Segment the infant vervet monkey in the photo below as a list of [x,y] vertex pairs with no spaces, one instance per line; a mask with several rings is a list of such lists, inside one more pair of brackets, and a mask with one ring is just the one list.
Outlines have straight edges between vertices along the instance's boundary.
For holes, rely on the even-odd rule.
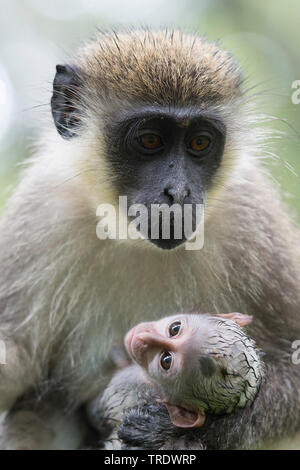
[[44,400],[44,403],[34,405],[31,401],[21,400],[12,411],[9,419],[1,424],[2,429],[0,443],[0,449],[73,449],[83,447],[98,446],[101,438],[101,446],[107,449],[121,449],[121,443],[118,437],[118,431],[127,409],[131,414],[138,413],[138,407],[153,402],[165,405],[173,424],[178,427],[187,428],[196,428],[204,425],[206,415],[227,414],[235,409],[251,405],[259,388],[262,375],[262,367],[256,345],[241,328],[251,323],[252,317],[236,313],[217,315],[199,314],[177,315],[154,322],[141,324],[130,330],[125,339],[125,346],[134,364],[130,365],[119,348],[112,349],[108,369],[120,368],[113,377],[105,391],[93,400],[87,407],[89,421],[97,431],[96,437],[87,425],[83,409],[72,415],[65,415],[64,409],[59,407],[59,398],[54,401]]
[[206,414],[227,414],[238,408],[242,408],[252,403],[259,388],[262,376],[262,365],[254,341],[248,337],[241,327],[246,326],[252,321],[252,317],[236,313],[215,315],[201,314],[177,315],[153,322],[140,324],[128,332],[125,339],[125,346],[129,355],[135,364],[121,369],[113,378],[104,393],[88,405],[88,413],[93,424],[103,436],[107,436],[104,445],[106,449],[117,449],[122,446],[118,438],[118,429],[124,417],[124,411],[137,405],[149,402],[149,397],[166,406],[171,420],[175,426],[185,428],[196,428],[204,425]]

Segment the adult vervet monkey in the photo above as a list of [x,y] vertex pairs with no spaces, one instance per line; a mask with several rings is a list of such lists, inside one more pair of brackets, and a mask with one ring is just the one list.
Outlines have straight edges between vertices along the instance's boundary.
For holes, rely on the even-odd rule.
[[[57,67],[52,102],[52,112],[57,129],[47,129],[39,149],[23,174],[20,183],[8,203],[0,227],[0,289],[1,335],[7,346],[7,365],[0,368],[0,411],[8,412],[19,397],[33,390],[42,395],[60,393],[65,410],[74,410],[94,396],[105,380],[102,365],[112,342],[121,341],[126,331],[140,321],[160,318],[173,312],[192,311],[220,313],[237,311],[255,316],[247,332],[265,353],[265,378],[253,407],[214,420],[188,436],[198,444],[202,439],[208,448],[239,448],[255,446],[267,439],[274,440],[297,430],[300,424],[300,368],[291,362],[291,343],[300,337],[299,305],[300,301],[299,236],[283,207],[276,189],[268,180],[259,160],[263,138],[242,89],[241,73],[231,56],[217,46],[195,36],[171,31],[138,31],[130,33],[100,35],[82,49],[70,65]],[[185,237],[176,240],[171,221],[171,238],[167,240],[99,240],[96,236],[96,211],[99,204],[110,203],[117,207],[119,195],[128,196],[128,204],[193,204],[206,203],[205,243],[202,251],[185,251]],[[174,443],[174,427],[156,412],[151,424],[151,412],[139,413],[137,418],[148,423],[139,435],[140,423],[131,414],[122,427],[122,438],[126,446],[160,447],[161,441]],[[149,425],[149,436],[144,432]]]

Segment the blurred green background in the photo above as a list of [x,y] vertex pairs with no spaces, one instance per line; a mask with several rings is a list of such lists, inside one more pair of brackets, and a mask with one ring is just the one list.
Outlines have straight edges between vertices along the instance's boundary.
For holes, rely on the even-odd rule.
[[30,155],[30,150],[43,119],[50,116],[49,101],[56,62],[66,62],[69,55],[87,38],[93,35],[96,29],[123,26],[173,26],[207,35],[208,39],[220,39],[223,45],[236,55],[248,78],[248,85],[258,85],[257,89],[260,93],[260,112],[282,118],[271,125],[287,134],[275,142],[271,150],[281,158],[268,161],[275,179],[281,185],[285,195],[300,221],[300,187],[299,183],[300,165],[299,153],[300,105],[292,104],[292,83],[300,78],[300,0],[114,0],[4,0],[0,0],[0,207],[15,183],[19,162]]

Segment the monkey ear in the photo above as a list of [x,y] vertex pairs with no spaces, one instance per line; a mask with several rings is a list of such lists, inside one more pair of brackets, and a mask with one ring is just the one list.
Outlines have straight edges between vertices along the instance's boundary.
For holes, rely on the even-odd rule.
[[216,314],[217,317],[221,317],[222,318],[231,320],[241,327],[243,327],[249,325],[253,320],[253,316],[248,315],[234,312],[235,313],[223,314]]
[[171,420],[174,425],[181,428],[195,428],[199,427],[203,425],[205,421],[205,415],[192,411],[186,409],[182,407],[176,405],[172,405],[166,402],[162,403],[167,407],[169,414]]
[[53,85],[53,93],[51,101],[52,114],[57,130],[62,137],[69,139],[76,135],[76,129],[79,125],[80,119],[78,107],[79,101],[78,97],[79,93],[78,92],[81,85],[81,82],[75,69],[68,65],[57,65],[56,69],[56,73]]

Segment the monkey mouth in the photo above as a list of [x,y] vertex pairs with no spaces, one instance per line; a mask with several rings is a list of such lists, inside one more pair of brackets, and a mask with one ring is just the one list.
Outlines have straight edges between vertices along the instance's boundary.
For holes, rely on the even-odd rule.
[[164,250],[172,250],[187,242],[196,232],[199,224],[203,217],[203,202],[199,203],[187,204],[176,204],[172,205],[153,203],[144,206],[145,212],[141,211],[137,221],[136,216],[128,215],[129,222],[135,222],[135,228],[140,234],[143,239],[148,241],[157,247]]
[[[170,222],[168,225],[162,223],[161,217],[158,223],[151,220],[151,218],[148,219],[144,228],[141,224],[136,226],[136,230],[139,232],[143,239],[148,241],[159,248],[165,250],[171,250],[176,248],[181,245],[187,241],[183,227],[179,231],[176,227],[173,215],[171,213]],[[179,222],[180,226],[184,227],[184,218]],[[131,221],[133,220],[130,216],[129,219]]]
[[[157,235],[155,236],[152,235],[153,225],[149,224],[149,228],[148,233],[146,238],[154,245],[160,249],[165,250],[171,250],[175,249],[183,244],[187,241],[183,228],[178,232],[176,229],[173,218],[171,218],[171,221],[168,227],[167,233],[164,233],[165,226],[164,228],[160,220],[160,222],[156,229]],[[182,227],[184,224],[184,219],[182,219]]]
[[183,239],[171,239],[167,240],[163,239],[156,240],[158,239],[149,239],[150,242],[160,249],[165,250],[172,250],[177,248],[187,241],[186,240],[185,238]]

